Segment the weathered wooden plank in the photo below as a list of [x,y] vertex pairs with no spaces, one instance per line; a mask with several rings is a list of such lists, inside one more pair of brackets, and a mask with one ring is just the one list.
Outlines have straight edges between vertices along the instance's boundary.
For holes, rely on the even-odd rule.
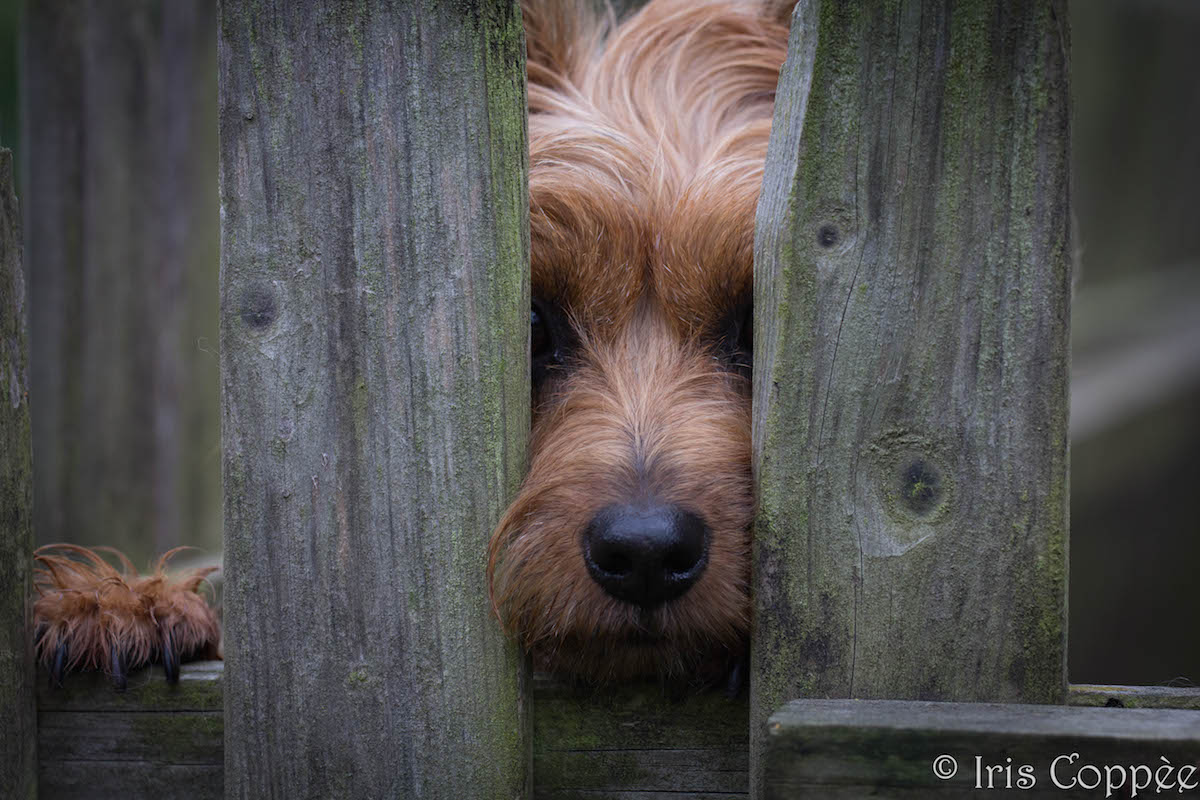
[[[544,674],[532,680],[534,798],[606,798],[637,800],[685,795],[696,798],[742,796],[748,794],[748,701],[711,693],[676,697],[651,684],[600,690],[571,686]],[[176,778],[183,775],[199,797],[220,796],[222,661],[183,665],[179,686],[167,685],[160,670],[152,668],[130,674],[128,692],[116,694],[102,674],[90,673],[70,676],[64,689],[49,689],[47,675],[41,675],[37,692],[42,762],[39,784],[41,797],[87,796],[80,776],[92,769],[98,787],[128,787],[124,796],[183,797]],[[1184,734],[1200,735],[1200,713],[1186,717],[1061,716],[1055,707],[1014,705],[1011,713],[996,710],[1011,707],[893,703],[900,710],[886,719],[899,728],[928,721],[928,712],[949,709],[946,733],[956,754],[979,731],[1022,737],[1027,731],[1061,732],[1063,725],[1075,725],[1125,743],[1112,745],[1118,753],[1134,752],[1157,731],[1178,731],[1181,718]],[[1200,709],[1195,688],[1071,686],[1071,703],[1102,705],[1114,697],[1131,708],[1174,707]],[[859,782],[840,786],[820,784],[822,797],[859,797],[865,791]],[[921,797],[929,788],[919,782],[909,786],[887,785],[886,797]],[[854,719],[875,725],[868,702],[854,702]],[[995,745],[1007,756],[1010,742]]]
[[521,479],[529,421],[527,152],[521,19],[516,2],[300,3],[227,0],[220,9],[219,43],[222,239],[222,361],[225,518],[226,793],[228,797],[519,797],[528,794],[529,741],[517,649],[501,635],[486,598],[487,537]]
[[797,6],[790,57],[781,81],[757,222],[754,459],[761,494],[755,540],[755,611],[751,688],[752,766],[767,713],[793,697],[877,697],[951,700],[1061,702],[1065,694],[1068,342],[1071,251],[1068,198],[1067,28],[1062,2],[806,2]]
[[185,543],[215,551],[221,542],[217,340],[217,237],[215,107],[215,4],[208,0],[68,0],[28,5],[21,48],[27,263],[30,280],[31,378],[38,409],[34,415],[37,536],[41,543],[64,541],[124,548],[140,568],[168,548]]
[[605,797],[654,796],[661,792],[699,796],[712,793],[744,795],[747,791],[747,705],[744,699],[731,699],[714,691],[673,698],[657,685],[647,684],[598,689],[569,686],[540,674],[534,678],[534,797],[541,798],[591,797],[602,791]]
[[883,797],[976,797],[979,791],[1020,791],[1021,796],[1045,798],[1115,796],[1104,792],[1109,785],[1122,788],[1118,796],[1128,796],[1136,778],[1143,794],[1154,794],[1156,772],[1169,763],[1175,794],[1181,778],[1193,787],[1200,783],[1200,714],[1194,711],[1085,708],[1021,704],[949,703],[906,701],[807,700],[790,702],[769,719],[764,794],[765,798],[878,796]]
[[0,149],[0,666],[0,796],[15,799],[36,797],[36,722],[33,696],[34,664],[30,637],[33,535],[33,491],[26,298],[22,259],[20,210],[17,203],[11,150]]
[[183,664],[178,685],[167,684],[161,668],[146,668],[129,674],[127,691],[118,694],[103,673],[70,674],[61,689],[50,688],[48,674],[39,674],[37,694],[38,720],[38,793],[41,798],[143,797],[148,798],[218,798],[223,796],[223,662],[217,661]]
[[633,791],[695,794],[705,792],[747,795],[748,753],[744,742],[737,753],[723,753],[710,749],[694,750],[668,747],[577,752],[540,752],[535,754],[534,798],[550,797],[585,788],[589,791]]
[[1137,708],[1170,708],[1200,710],[1200,687],[1121,686],[1107,685],[1074,685],[1069,686],[1068,703],[1075,706],[1091,706]]
[[130,761],[165,764],[222,766],[223,762],[223,714],[218,711],[127,712],[111,711],[41,711],[38,716],[39,734],[39,762],[51,770],[55,764],[74,762]]
[[566,790],[556,790],[537,795],[552,800],[668,800],[675,798],[686,797],[690,800],[724,800],[745,796],[745,792],[686,792],[682,793],[668,790],[660,791],[618,791],[603,789],[596,790],[584,789],[568,789]]
[[36,693],[38,711],[90,712],[95,711],[122,711],[127,712],[224,711],[223,686],[224,665],[222,661],[188,662],[181,666],[178,684],[167,683],[161,666],[143,668],[129,673],[127,677],[127,689],[123,692],[114,691],[111,681],[101,672],[73,673],[67,676],[61,688],[52,687],[47,672],[39,672]]
[[537,796],[555,800],[668,800],[675,798],[686,797],[690,800],[723,800],[746,796],[744,792],[697,792],[687,791],[682,793],[670,790],[632,791],[619,791],[604,789],[593,790],[589,789],[567,789],[563,790],[555,790],[543,793],[539,792]]
[[100,798],[128,798],[135,800],[218,800],[224,796],[223,781],[223,767],[219,764],[169,764],[128,760],[110,761],[84,761],[42,764],[39,770],[39,797],[43,800],[96,800]]

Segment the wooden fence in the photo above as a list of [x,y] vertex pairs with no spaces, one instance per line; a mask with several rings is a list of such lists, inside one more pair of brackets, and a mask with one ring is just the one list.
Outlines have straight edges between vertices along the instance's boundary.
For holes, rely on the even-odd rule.
[[[1067,427],[1070,270],[1067,32],[1063,3],[925,0],[911,4],[801,1],[780,86],[757,234],[754,453],[760,500],[754,555],[755,626],[749,701],[708,694],[676,699],[649,685],[586,690],[528,673],[489,615],[484,580],[486,539],[520,478],[528,423],[526,153],[521,25],[514,3],[342,7],[228,0],[221,7],[219,55],[222,231],[222,367],[226,566],[226,663],[189,665],[174,689],[152,672],[131,676],[125,696],[78,676],[61,692],[37,691],[41,796],[272,797],[761,797],[959,794],[973,789],[972,760],[1018,755],[1038,770],[1043,796],[1063,795],[1043,774],[1060,749],[1082,741],[1100,758],[1195,764],[1200,745],[1198,692],[1066,685]],[[15,658],[0,676],[6,740],[26,744],[0,775],[30,797],[34,787],[28,659]],[[17,637],[28,577],[5,583],[0,636]],[[14,527],[0,546],[28,553],[28,528]],[[939,755],[953,755],[963,767],[945,781],[934,776]],[[1146,705],[1141,711],[1067,706]]]

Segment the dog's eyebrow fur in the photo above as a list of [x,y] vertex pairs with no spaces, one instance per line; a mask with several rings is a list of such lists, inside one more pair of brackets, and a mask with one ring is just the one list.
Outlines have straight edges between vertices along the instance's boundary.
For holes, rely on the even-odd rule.
[[530,185],[534,291],[561,297],[583,323],[606,328],[626,322],[637,299],[649,293],[659,298],[668,317],[683,334],[694,335],[728,313],[731,300],[749,292],[752,272],[753,224],[779,71],[786,54],[787,27],[753,3],[670,0],[650,4],[617,29],[587,2],[525,0],[524,9],[528,34],[531,165]]

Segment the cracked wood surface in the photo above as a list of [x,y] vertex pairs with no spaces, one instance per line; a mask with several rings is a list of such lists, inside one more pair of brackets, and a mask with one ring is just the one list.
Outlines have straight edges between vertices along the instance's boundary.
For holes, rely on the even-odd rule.
[[764,720],[788,699],[841,697],[1054,703],[1065,697],[1068,331],[1071,261],[1068,195],[1067,29],[1063,2],[886,2],[858,4],[804,0],[795,11],[789,59],[780,82],[756,241],[754,458],[761,495],[755,542],[755,625],[751,690],[751,765],[759,775]]
[[226,797],[526,797],[528,734],[519,657],[490,614],[486,582],[487,539],[522,476],[529,422],[527,152],[521,20],[516,2],[356,4],[229,0],[221,5],[218,49],[222,220],[221,313],[225,517]]

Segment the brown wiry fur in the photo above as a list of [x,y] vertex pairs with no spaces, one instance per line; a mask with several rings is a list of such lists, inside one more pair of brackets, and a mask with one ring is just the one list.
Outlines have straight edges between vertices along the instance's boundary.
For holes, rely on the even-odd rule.
[[[493,534],[491,549],[492,598],[505,628],[517,635],[541,667],[602,681],[652,673],[668,678],[691,675],[744,650],[749,623],[749,527],[754,509],[750,473],[750,402],[747,378],[722,362],[715,351],[727,320],[751,294],[754,221],[779,71],[786,55],[787,28],[780,15],[752,2],[655,0],[618,27],[586,2],[526,1],[523,8],[527,33],[533,295],[564,310],[580,340],[571,359],[535,396],[530,472],[522,489]],[[614,599],[589,577],[579,542],[588,522],[606,505],[649,497],[685,508],[703,518],[710,532],[708,566],[688,593],[650,612]]]
[[[108,548],[90,549],[74,545],[59,544],[42,547],[37,551],[34,584],[38,596],[34,606],[37,658],[58,682],[66,671],[101,669],[123,688],[126,671],[157,662],[166,664],[169,678],[175,674],[179,662],[197,658],[219,658],[220,627],[215,613],[198,591],[215,567],[193,569],[172,577],[165,572],[169,560],[184,547],[164,553],[152,574],[141,575],[124,555]],[[96,551],[110,552],[121,563],[123,571],[118,571]]]

